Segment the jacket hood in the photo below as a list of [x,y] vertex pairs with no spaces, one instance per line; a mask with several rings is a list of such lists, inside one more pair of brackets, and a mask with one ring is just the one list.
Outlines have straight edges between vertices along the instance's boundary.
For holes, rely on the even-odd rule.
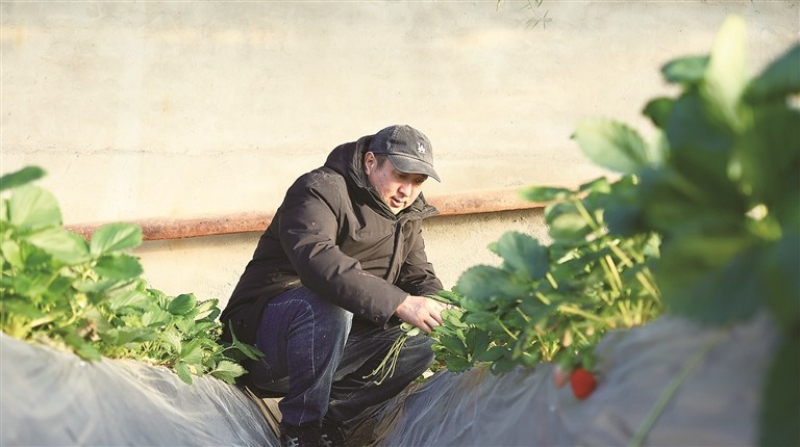
[[[335,171],[344,177],[350,187],[371,198],[376,208],[383,210],[394,216],[383,201],[375,188],[370,185],[363,167],[363,156],[367,152],[374,135],[368,135],[360,138],[356,141],[342,144],[333,149],[327,158],[324,166]],[[419,213],[421,218],[427,217],[438,214],[437,210],[427,202],[421,193],[412,205],[400,213],[401,215],[410,212]]]
[[362,137],[356,141],[342,144],[336,147],[328,156],[324,166],[332,169],[343,176],[351,184],[360,188],[369,188],[369,184],[366,177],[362,164],[363,156],[366,152],[372,139],[373,135]]

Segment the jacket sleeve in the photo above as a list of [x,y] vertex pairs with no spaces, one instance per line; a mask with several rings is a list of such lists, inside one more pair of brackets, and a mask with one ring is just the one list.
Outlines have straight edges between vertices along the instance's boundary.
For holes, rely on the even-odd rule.
[[417,221],[413,232],[409,239],[410,245],[409,251],[401,269],[399,277],[397,281],[398,286],[407,292],[414,295],[424,296],[434,294],[443,289],[442,283],[435,274],[433,266],[427,259],[421,223]]
[[408,294],[398,287],[363,270],[359,262],[343,253],[336,243],[338,224],[337,210],[342,208],[342,195],[347,195],[346,191],[336,194],[322,194],[319,190],[329,190],[331,185],[317,189],[312,186],[305,188],[291,188],[284,202],[279,223],[279,237],[284,250],[304,286],[357,316],[368,319],[375,324],[385,326],[400,304]]

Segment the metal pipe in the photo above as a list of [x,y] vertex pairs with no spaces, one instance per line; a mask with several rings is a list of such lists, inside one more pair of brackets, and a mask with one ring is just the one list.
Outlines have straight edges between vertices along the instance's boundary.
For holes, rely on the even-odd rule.
[[[256,232],[264,232],[274,216],[274,211],[268,212],[248,212],[185,218],[160,218],[144,219],[131,222],[142,228],[144,240],[162,240]],[[520,198],[516,188],[490,191],[478,191],[427,197],[428,202],[437,208],[442,216],[465,215],[541,208],[546,204],[527,201]],[[102,223],[66,224],[66,228],[89,240],[91,235]]]

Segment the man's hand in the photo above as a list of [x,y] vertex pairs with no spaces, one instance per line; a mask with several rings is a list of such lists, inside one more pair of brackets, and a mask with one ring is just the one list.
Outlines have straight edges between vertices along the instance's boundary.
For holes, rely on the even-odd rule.
[[446,309],[446,305],[435,300],[421,296],[410,295],[397,307],[395,313],[400,319],[413,325],[419,328],[426,333],[430,333],[434,327],[443,324],[441,312]]

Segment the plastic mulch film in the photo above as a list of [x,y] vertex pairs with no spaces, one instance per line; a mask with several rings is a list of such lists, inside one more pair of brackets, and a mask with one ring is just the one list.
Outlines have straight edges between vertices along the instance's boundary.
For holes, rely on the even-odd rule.
[[[597,349],[599,387],[586,400],[576,400],[568,386],[556,389],[552,379],[552,365],[544,364],[533,370],[521,368],[495,377],[485,368],[476,368],[461,374],[442,372],[362,416],[353,433],[354,446],[598,446],[625,445],[638,438],[642,445],[753,445],[756,439],[762,383],[778,338],[772,320],[765,317],[728,329],[705,328],[680,319],[664,318],[634,330],[614,332],[606,336]],[[85,362],[73,355],[36,346],[1,335],[0,446],[56,445],[275,446],[279,443],[271,427],[278,419],[275,400],[255,403],[237,388],[210,377],[194,378],[194,385],[186,385],[172,372],[130,361]],[[662,412],[653,410],[663,403]]]
[[5,446],[238,446],[279,446],[278,440],[255,403],[236,387],[211,377],[193,377],[193,385],[187,385],[166,368],[152,367],[130,360],[103,360],[96,362],[86,362],[72,354],[30,344],[0,333],[0,445]]
[[[597,348],[599,384],[594,393],[581,402],[574,397],[569,386],[556,388],[552,379],[553,366],[545,363],[532,371],[521,368],[495,377],[485,368],[476,368],[461,374],[439,373],[424,384],[414,387],[376,411],[368,420],[377,422],[361,428],[370,431],[371,446],[620,446],[639,442],[643,445],[739,446],[756,444],[758,429],[758,415],[763,381],[777,342],[777,333],[771,319],[761,317],[749,323],[726,329],[702,327],[680,319],[666,317],[638,329],[609,333]],[[663,403],[663,412],[653,411]]]

